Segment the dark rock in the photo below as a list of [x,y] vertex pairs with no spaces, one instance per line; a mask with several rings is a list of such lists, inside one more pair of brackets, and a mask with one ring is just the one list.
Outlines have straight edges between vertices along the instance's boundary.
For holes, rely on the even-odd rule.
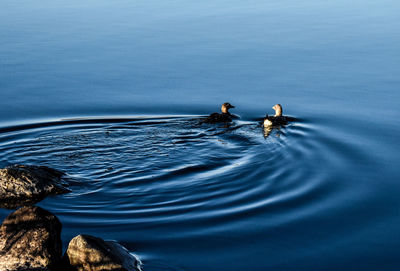
[[26,271],[47,270],[58,270],[57,265],[60,261],[62,252],[62,247],[60,235],[62,226],[58,219],[51,213],[39,207],[33,206],[29,207],[22,207],[5,218],[0,228],[0,270],[22,270]]
[[141,262],[132,255],[122,246],[116,242],[112,241],[105,241],[99,238],[88,235],[78,235],[71,240],[64,256],[64,261],[71,266],[71,270],[83,271],[87,270],[94,271],[139,271]]
[[5,208],[14,208],[19,206],[30,205],[35,203],[52,194],[60,194],[70,192],[67,188],[67,184],[63,179],[64,173],[60,171],[43,166],[36,166],[14,165],[0,170],[0,207]]

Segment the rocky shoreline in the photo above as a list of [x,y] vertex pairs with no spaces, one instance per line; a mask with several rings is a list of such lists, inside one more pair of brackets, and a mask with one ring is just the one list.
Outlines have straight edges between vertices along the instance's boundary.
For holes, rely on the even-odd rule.
[[62,247],[61,234],[62,224],[56,216],[43,208],[35,206],[28,206],[43,199],[47,196],[70,192],[62,178],[66,174],[48,167],[15,165],[0,170],[0,207],[9,209],[24,206],[6,216],[0,227],[0,270],[19,271],[53,271],[57,270],[64,271],[104,270],[121,271],[140,271],[141,261],[130,254],[126,248],[114,241],[105,241],[100,238],[83,234],[78,235],[70,241],[66,252],[62,256]]

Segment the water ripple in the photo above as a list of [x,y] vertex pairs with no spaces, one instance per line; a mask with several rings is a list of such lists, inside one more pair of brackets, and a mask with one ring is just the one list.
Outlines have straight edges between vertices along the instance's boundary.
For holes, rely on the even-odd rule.
[[[279,130],[273,130],[267,138],[258,123],[250,121],[239,121],[231,125],[214,126],[200,123],[197,117],[170,117],[154,118],[106,119],[89,119],[67,120],[0,128],[0,165],[4,166],[16,163],[46,165],[69,173],[73,182],[72,193],[44,200],[40,205],[60,216],[69,238],[73,236],[76,229],[93,232],[93,224],[103,234],[127,243],[128,249],[131,243],[147,244],[173,240],[177,242],[221,234],[242,232],[245,227],[254,232],[270,231],[301,221],[333,207],[340,208],[342,185],[335,182],[333,172],[339,172],[352,160],[366,161],[365,153],[355,146],[331,137],[312,123],[300,121]],[[162,234],[155,236],[151,235],[153,228],[159,228]],[[178,270],[171,266],[165,270]],[[157,266],[157,259],[150,264]],[[130,235],[133,231],[140,235]],[[348,157],[350,151],[354,156]]]

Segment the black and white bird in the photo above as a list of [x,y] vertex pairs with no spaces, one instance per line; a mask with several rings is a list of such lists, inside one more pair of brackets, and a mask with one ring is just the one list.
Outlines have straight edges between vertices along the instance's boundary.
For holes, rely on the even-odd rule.
[[275,111],[275,115],[273,116],[268,116],[268,113],[265,117],[263,121],[263,126],[266,127],[275,127],[285,125],[290,121],[293,121],[294,119],[295,118],[284,116],[282,114],[282,106],[279,104],[277,104],[272,107]]
[[227,102],[221,105],[221,113],[213,113],[202,121],[204,123],[224,123],[231,122],[234,117],[229,111],[229,109],[234,108],[236,107],[232,105],[231,104]]

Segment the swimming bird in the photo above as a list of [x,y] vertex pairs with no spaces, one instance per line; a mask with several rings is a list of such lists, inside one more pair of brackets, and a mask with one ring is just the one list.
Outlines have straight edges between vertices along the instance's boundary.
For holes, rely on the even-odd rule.
[[275,111],[275,115],[273,116],[268,116],[268,114],[267,113],[263,121],[263,126],[265,127],[269,127],[285,125],[290,121],[293,119],[282,115],[282,106],[279,104],[277,104],[272,107]]
[[221,110],[222,113],[213,113],[201,122],[206,123],[222,123],[231,122],[234,117],[229,111],[229,109],[234,108],[236,107],[232,105],[231,104],[227,102],[223,104],[222,103]]

